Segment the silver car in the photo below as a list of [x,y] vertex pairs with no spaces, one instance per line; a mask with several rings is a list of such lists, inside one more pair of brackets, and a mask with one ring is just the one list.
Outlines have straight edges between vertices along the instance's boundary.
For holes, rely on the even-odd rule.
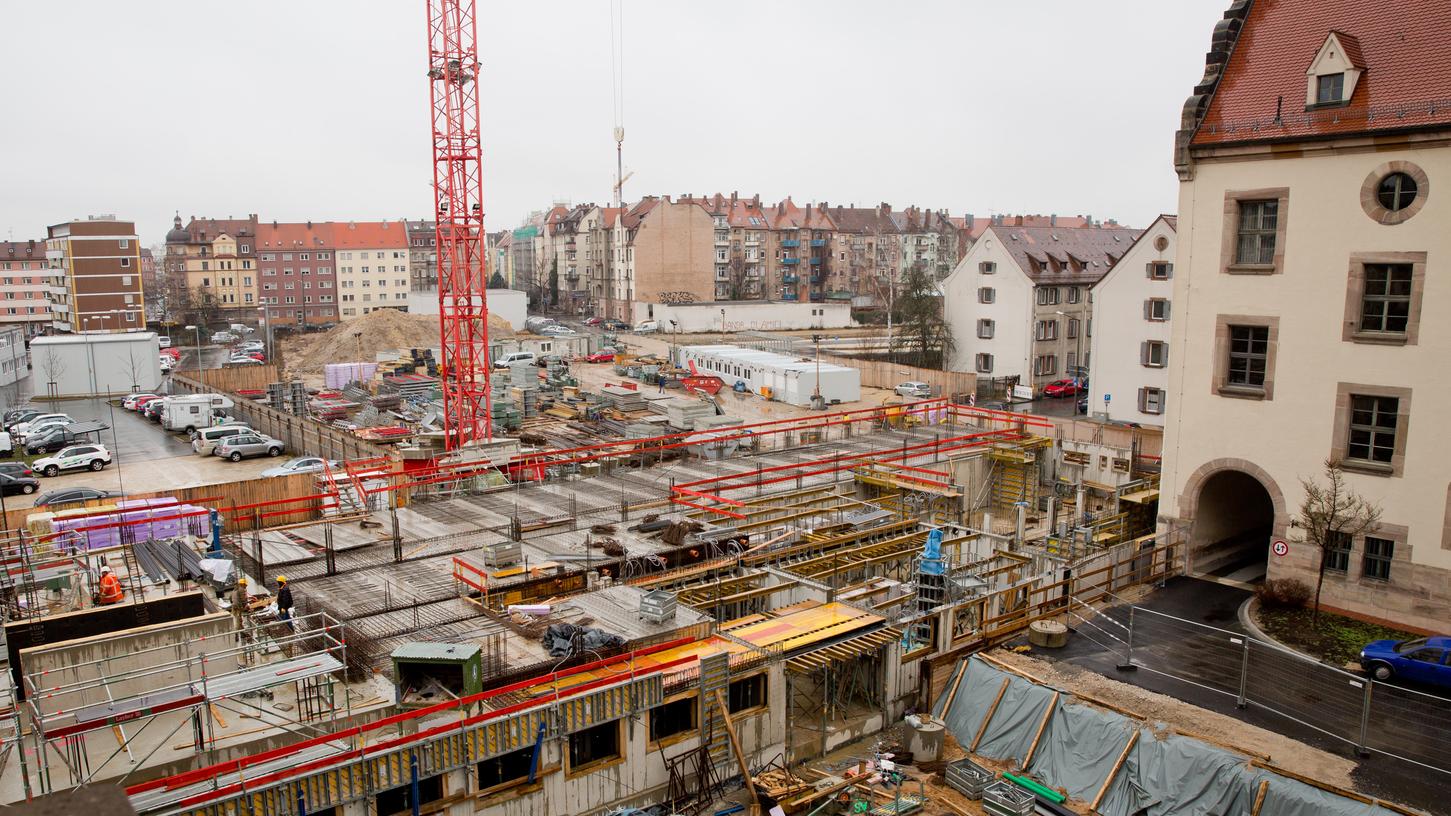
[[315,473],[322,472],[325,467],[337,468],[339,463],[316,457],[300,457],[291,460],[279,466],[266,469],[260,475],[264,477],[277,477],[305,473]]
[[217,444],[213,450],[214,454],[234,462],[249,457],[266,455],[272,457],[280,456],[284,450],[284,445],[281,441],[253,432],[228,437]]

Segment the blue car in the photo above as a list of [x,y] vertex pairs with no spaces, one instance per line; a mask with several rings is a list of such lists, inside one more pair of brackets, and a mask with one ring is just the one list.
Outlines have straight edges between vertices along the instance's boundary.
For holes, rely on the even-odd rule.
[[1392,678],[1451,688],[1451,637],[1438,636],[1406,641],[1380,640],[1369,643],[1361,650],[1360,661],[1363,668],[1377,680],[1386,681]]

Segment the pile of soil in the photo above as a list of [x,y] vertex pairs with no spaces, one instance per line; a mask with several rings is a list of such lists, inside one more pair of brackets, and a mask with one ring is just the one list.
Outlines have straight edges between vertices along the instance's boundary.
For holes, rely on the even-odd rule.
[[[421,348],[436,348],[439,344],[439,318],[435,315],[414,315],[391,309],[377,309],[369,314],[349,320],[322,334],[297,336],[285,342],[283,350],[289,371],[293,374],[320,374],[327,363],[371,361],[377,352]],[[512,337],[513,333],[507,321],[497,315],[489,315],[489,333],[491,337]]]

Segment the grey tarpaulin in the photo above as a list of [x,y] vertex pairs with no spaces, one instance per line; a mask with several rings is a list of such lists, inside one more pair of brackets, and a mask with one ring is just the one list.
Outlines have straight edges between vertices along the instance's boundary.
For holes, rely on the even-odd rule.
[[599,651],[623,646],[625,642],[621,637],[598,629],[582,627],[571,624],[552,624],[548,628],[540,640],[552,658],[567,657],[574,653],[577,640],[580,649],[586,651]]
[[[1064,692],[1034,755],[1029,773],[1051,787],[1066,790],[1074,799],[1092,801],[1136,729],[1140,735],[1097,810],[1104,816],[1179,816],[1244,816],[1249,813],[1261,780],[1270,780],[1261,816],[1394,816],[1390,810],[1348,799],[1251,765],[1247,758],[1194,739],[1148,728],[1129,718],[1076,702]],[[1010,681],[977,748],[979,756],[1020,762],[1034,736],[1054,690],[998,670],[973,656],[966,663],[951,710],[942,710],[953,683],[932,709],[964,747],[971,745],[1006,678]]]

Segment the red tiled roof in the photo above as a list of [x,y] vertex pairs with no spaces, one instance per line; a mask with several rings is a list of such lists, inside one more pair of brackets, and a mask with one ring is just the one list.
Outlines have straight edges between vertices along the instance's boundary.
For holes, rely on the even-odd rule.
[[340,249],[369,248],[408,248],[408,232],[403,223],[382,221],[384,222],[329,222],[332,232],[333,247]]
[[[1259,0],[1253,3],[1208,109],[1193,138],[1192,145],[1295,139],[1451,125],[1451,12],[1442,0]],[[1307,70],[1332,31],[1338,33],[1347,58],[1364,67],[1348,105],[1305,111]],[[1276,120],[1277,103],[1283,109]]]
[[28,241],[0,241],[0,261],[46,261],[46,242],[43,238],[32,242]]
[[259,250],[284,250],[331,247],[333,225],[329,222],[317,222],[310,224],[298,222],[273,222],[259,224],[257,230],[257,246]]
[[624,208],[605,207],[601,208],[602,222],[605,229],[613,229],[618,217],[624,210]]

